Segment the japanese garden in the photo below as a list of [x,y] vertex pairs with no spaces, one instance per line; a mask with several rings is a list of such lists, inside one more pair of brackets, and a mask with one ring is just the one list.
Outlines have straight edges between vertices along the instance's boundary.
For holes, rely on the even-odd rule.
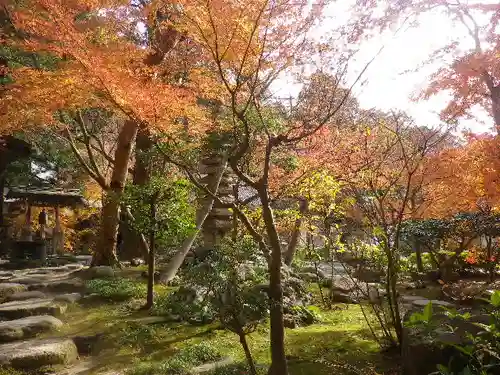
[[0,375],[431,375],[500,375],[500,5],[497,1],[407,0],[366,1],[362,0],[0,0]]

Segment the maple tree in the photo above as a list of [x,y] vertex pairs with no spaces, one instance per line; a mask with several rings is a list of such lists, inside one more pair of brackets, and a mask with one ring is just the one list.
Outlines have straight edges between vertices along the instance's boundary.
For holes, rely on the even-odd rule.
[[[421,189],[427,178],[426,159],[438,151],[447,134],[447,129],[433,129],[415,126],[412,119],[401,113],[393,113],[378,118],[371,127],[364,127],[365,141],[358,148],[356,158],[363,161],[368,167],[348,180],[346,189],[356,199],[353,209],[358,212],[364,228],[377,243],[384,255],[385,269],[385,285],[388,304],[388,313],[380,315],[385,339],[399,346],[402,342],[402,326],[400,312],[397,300],[397,282],[399,275],[399,264],[401,253],[401,232],[405,221],[418,215],[426,200],[421,195]],[[376,307],[373,312],[377,313]]]
[[[107,1],[99,2],[35,1],[17,5],[8,4],[3,7],[12,26],[13,32],[7,35],[7,40],[13,47],[36,53],[47,53],[56,57],[56,68],[42,71],[36,67],[22,67],[9,71],[14,82],[7,86],[7,92],[2,103],[2,124],[8,124],[13,129],[30,125],[51,124],[67,126],[67,121],[61,121],[63,116],[53,116],[57,113],[69,113],[73,121],[81,122],[78,116],[80,108],[103,107],[110,109],[125,118],[114,157],[113,174],[107,179],[98,173],[93,162],[91,149],[86,160],[80,155],[79,159],[90,174],[103,186],[107,196],[103,210],[102,232],[100,245],[96,254],[95,263],[113,264],[117,261],[114,252],[118,222],[119,197],[123,191],[133,144],[139,129],[141,134],[145,128],[153,128],[173,136],[180,132],[196,138],[205,123],[195,103],[194,86],[198,92],[201,86],[194,75],[188,85],[171,84],[164,71],[173,76],[180,70],[160,65],[146,65],[150,52],[129,38],[132,29],[126,16],[135,9],[129,3]],[[179,119],[196,119],[196,127],[192,126],[187,129]],[[163,48],[163,53],[167,53],[166,46],[155,43],[154,49]],[[160,73],[164,79],[155,79]]]
[[476,211],[480,205],[485,204],[493,208],[493,210],[498,210],[500,194],[498,185],[500,168],[499,141],[498,136],[490,135],[481,135],[467,134],[463,143],[444,150],[428,160],[430,165],[429,184],[425,189],[425,195],[434,203],[426,209],[424,217],[444,218],[449,217],[459,212]]
[[[388,1],[381,17],[372,17],[367,15],[367,25],[376,29],[384,28],[397,22],[412,20],[418,25],[419,16],[426,13],[440,14],[447,18],[452,20],[456,27],[457,33],[450,38],[450,42],[432,53],[427,63],[437,66],[437,70],[431,75],[429,86],[418,99],[431,96],[443,91],[449,93],[451,97],[448,106],[442,110],[442,118],[447,121],[454,121],[460,117],[474,118],[473,110],[477,107],[485,109],[492,117],[494,125],[498,133],[500,125],[500,40],[499,35],[500,5],[489,1],[428,0],[408,1]],[[361,0],[357,4],[362,8],[376,6],[376,2]],[[468,43],[464,43],[464,30],[468,38]],[[452,61],[443,66],[442,61]]]

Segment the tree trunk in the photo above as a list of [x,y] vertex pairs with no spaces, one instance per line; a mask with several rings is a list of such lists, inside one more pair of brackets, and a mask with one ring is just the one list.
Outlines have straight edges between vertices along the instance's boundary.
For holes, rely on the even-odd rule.
[[492,101],[492,110],[496,128],[497,129],[497,133],[500,134],[500,85],[496,85],[491,91],[490,89]]
[[0,170],[0,230],[2,230],[4,222],[4,202],[5,202],[4,198],[5,178],[5,174],[4,172]]
[[114,157],[115,162],[110,183],[110,189],[105,192],[104,202],[102,210],[102,219],[100,235],[98,241],[97,248],[92,261],[92,266],[101,265],[115,266],[118,262],[116,251],[116,244],[118,231],[119,217],[120,199],[123,192],[127,177],[130,158],[132,150],[132,146],[136,136],[138,127],[136,122],[130,120],[126,120],[119,134],[117,146]]
[[254,361],[247,343],[246,338],[244,333],[239,333],[239,338],[245,354],[247,362],[250,372],[251,375],[257,375],[257,373]]
[[[150,160],[149,155],[152,145],[150,130],[142,126],[138,131],[135,144],[135,163],[133,175],[133,184],[141,186],[146,185],[150,179]],[[141,238],[141,234],[134,230],[126,220],[122,224],[120,230],[123,240],[120,255],[125,259],[129,260],[135,258],[142,258],[147,264],[149,259],[148,252],[148,247],[144,243],[143,238]]]
[[308,204],[307,200],[303,199],[300,202],[299,210],[300,216],[296,219],[293,230],[288,247],[285,253],[284,259],[284,263],[289,266],[292,264],[293,260],[298,244],[299,239],[300,237],[302,224],[303,220],[303,216],[307,209]]
[[424,272],[424,269],[422,257],[422,251],[420,242],[416,239],[414,239],[414,250],[416,255],[416,259],[417,271],[420,272]]
[[154,284],[155,262],[155,239],[156,217],[156,199],[152,199],[150,206],[150,215],[153,222],[150,232],[149,252],[148,261],[148,273],[147,296],[147,301],[144,309],[152,309],[154,302]]
[[[181,266],[197,236],[200,232],[205,221],[212,209],[214,201],[214,198],[208,196],[202,208],[197,212],[196,225],[193,233],[184,240],[179,250],[173,256],[165,269],[160,276],[160,280],[162,283],[166,283],[172,280]],[[220,168],[215,177],[214,181],[208,187],[213,194],[216,195],[218,191],[221,180],[227,165],[227,158],[222,163]]]
[[283,317],[283,294],[281,282],[281,266],[282,264],[280,240],[276,228],[266,186],[259,189],[259,193],[262,204],[262,214],[271,249],[271,259],[269,267],[270,280],[269,284],[270,322],[271,356],[272,363],[268,373],[271,375],[287,375],[288,371],[284,345],[285,333]]

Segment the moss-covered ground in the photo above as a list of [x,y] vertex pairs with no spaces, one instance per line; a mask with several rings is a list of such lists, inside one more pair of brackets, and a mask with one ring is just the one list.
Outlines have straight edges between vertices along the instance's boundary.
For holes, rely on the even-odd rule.
[[[115,301],[94,299],[87,302],[71,305],[63,319],[66,324],[54,335],[67,337],[100,335],[94,344],[91,357],[92,366],[85,375],[101,374],[111,370],[127,370],[129,374],[135,374],[134,370],[149,364],[164,362],[191,346],[202,343],[211,346],[224,357],[228,356],[233,358],[238,362],[243,362],[245,358],[237,336],[230,332],[223,330],[216,324],[197,326],[183,323],[163,322],[149,322],[145,320],[150,313],[140,310],[143,299],[133,299],[125,301]],[[360,306],[339,304],[330,310],[318,309],[319,323],[286,331],[286,346],[291,375],[326,375],[337,374],[341,375],[354,374],[372,375],[379,374],[397,374],[397,361],[384,355],[372,337],[363,317]],[[269,324],[263,324],[247,338],[256,362],[264,368],[270,362]],[[168,293],[168,289],[158,287],[158,294]],[[137,374],[154,375],[157,373],[138,373]]]

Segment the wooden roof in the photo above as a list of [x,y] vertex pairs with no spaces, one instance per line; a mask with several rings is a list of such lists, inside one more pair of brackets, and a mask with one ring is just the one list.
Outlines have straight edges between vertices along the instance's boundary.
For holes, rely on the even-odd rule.
[[18,199],[27,201],[34,206],[69,206],[73,207],[78,206],[88,206],[88,202],[84,198],[76,189],[67,190],[50,187],[15,187],[10,188],[6,196],[9,199]]

